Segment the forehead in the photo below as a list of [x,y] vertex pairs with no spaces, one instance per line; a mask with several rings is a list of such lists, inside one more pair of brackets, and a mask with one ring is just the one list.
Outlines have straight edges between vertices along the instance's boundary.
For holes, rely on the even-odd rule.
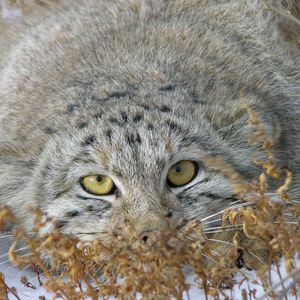
[[141,108],[131,107],[128,109],[119,109],[108,113],[100,120],[91,126],[88,131],[90,135],[86,140],[85,146],[96,161],[106,170],[129,175],[140,173],[149,173],[161,169],[185,148],[184,139],[194,131],[185,120],[168,110],[167,107],[162,107],[161,110],[153,110]]

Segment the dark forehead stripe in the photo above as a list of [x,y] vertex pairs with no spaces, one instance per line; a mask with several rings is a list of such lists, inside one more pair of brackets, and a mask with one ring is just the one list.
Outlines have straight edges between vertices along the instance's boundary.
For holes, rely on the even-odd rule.
[[140,113],[136,114],[133,118],[133,122],[136,123],[142,120],[143,120],[143,115]]
[[92,118],[98,119],[102,118],[103,114],[103,112],[98,112],[92,116],[94,117]]
[[172,91],[176,89],[176,86],[172,84],[168,84],[168,85],[163,86],[159,88],[159,91]]
[[42,170],[41,169],[41,174],[43,177],[47,177],[52,171],[52,166],[51,168],[50,164],[46,164]]
[[59,220],[56,225],[56,228],[61,228],[65,227],[68,223],[68,221],[64,220]]
[[191,99],[193,103],[205,104],[205,102],[204,102],[199,99],[199,95],[195,92],[193,91],[189,91],[188,94],[189,99]]
[[147,111],[151,109],[150,108],[148,104],[142,103],[138,105],[143,108],[143,109]]
[[90,135],[88,136],[83,140],[82,145],[83,146],[90,146],[96,143],[96,136],[94,135]]
[[125,97],[132,94],[130,91],[114,91],[116,92],[111,92],[113,93],[109,94],[108,98],[120,98]]
[[165,121],[167,122],[164,122],[165,125],[169,127],[172,131],[176,131],[181,132],[182,130],[182,129],[178,124],[173,121],[169,120]]
[[140,145],[142,143],[141,138],[139,134],[140,133],[136,133],[136,140]]
[[121,121],[113,117],[110,117],[109,120],[109,122],[115,125],[117,125],[121,127],[123,127],[123,122],[119,122]]
[[154,129],[154,125],[152,123],[148,123],[147,125],[147,129],[151,131],[155,130]]
[[160,111],[167,113],[167,112],[171,112],[172,111],[170,107],[166,105],[163,105],[160,109]]
[[181,139],[181,146],[188,146],[192,144],[194,144],[201,145],[203,148],[203,140],[198,136],[186,136]]
[[129,133],[125,135],[126,139],[126,140],[129,145],[133,145],[135,143],[135,139],[134,134],[130,133]]
[[139,134],[140,133],[134,132],[136,133],[127,133],[125,136],[126,140],[129,145],[140,144],[142,143],[141,138]]
[[45,133],[50,135],[56,133],[56,129],[53,128],[49,126],[48,126],[44,128],[43,131]]
[[82,129],[88,126],[88,122],[82,121],[81,121],[77,123],[76,128],[81,129]]
[[135,95],[135,91],[139,89],[133,86],[134,85],[129,85],[127,89],[122,91],[114,91],[110,93],[105,97],[99,97],[96,95],[92,95],[90,99],[95,102],[102,102],[100,103],[106,102],[112,99],[120,99],[124,97],[131,97]]
[[120,117],[116,118],[117,117],[109,117],[109,122],[115,125],[117,125],[121,127],[125,126],[128,122],[129,121],[129,117],[127,113],[124,111],[123,110],[120,114]]
[[79,107],[79,104],[77,103],[69,103],[68,105],[67,103],[66,109],[67,113],[72,113],[76,110],[75,109]]
[[93,95],[90,97],[91,101],[96,102],[104,102],[108,100],[107,98],[99,97],[95,95]]
[[112,140],[113,135],[113,131],[110,129],[108,129],[105,133],[105,135],[107,138],[110,143]]
[[121,112],[121,116],[124,122],[127,123],[128,121],[128,116],[126,112]]
[[90,164],[88,163],[97,164],[97,162],[91,157],[90,152],[88,147],[92,146],[96,143],[88,144],[87,142],[86,147],[87,148],[81,149],[81,150],[72,160],[73,163],[83,163]]
[[67,217],[75,217],[80,215],[79,211],[77,210],[73,210],[68,212],[64,215]]
[[220,155],[218,156],[226,158],[226,153],[222,151],[222,150],[218,145],[213,143],[211,139],[205,139],[198,136],[186,136],[182,138],[180,143],[182,147],[187,146],[188,146],[191,144],[196,144],[202,147],[201,148],[201,149],[206,152],[207,155],[214,157]]

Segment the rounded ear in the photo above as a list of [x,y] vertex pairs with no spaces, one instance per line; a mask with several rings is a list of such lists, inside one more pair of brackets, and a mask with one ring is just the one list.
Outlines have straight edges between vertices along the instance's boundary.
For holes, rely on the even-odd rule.
[[267,10],[271,11],[274,16],[276,24],[276,28],[278,31],[279,35],[289,42],[293,43],[295,45],[300,49],[300,44],[299,40],[300,32],[300,4],[299,0],[267,0],[269,1],[264,1],[265,7]]
[[[245,142],[249,144],[249,140],[251,140],[255,137],[255,133],[258,129],[259,124],[263,125],[264,134],[274,142],[278,141],[281,135],[281,126],[276,116],[266,108],[258,105],[253,105],[250,100],[247,104],[244,100],[227,103],[223,105],[215,105],[207,107],[206,116],[210,123],[222,138],[231,141],[235,141],[238,143]],[[252,111],[258,116],[257,125],[251,124],[250,119]]]

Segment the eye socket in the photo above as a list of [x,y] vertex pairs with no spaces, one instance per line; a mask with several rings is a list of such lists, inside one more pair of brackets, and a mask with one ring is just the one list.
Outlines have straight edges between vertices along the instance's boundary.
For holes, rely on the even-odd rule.
[[113,181],[110,177],[96,174],[97,175],[89,175],[82,178],[81,179],[81,184],[84,190],[91,194],[98,195],[109,195],[115,192],[116,188],[116,187]]
[[170,186],[173,187],[180,187],[185,185],[192,181],[195,177],[197,173],[197,165],[195,161],[182,160],[173,165],[169,170],[167,176],[167,180]]

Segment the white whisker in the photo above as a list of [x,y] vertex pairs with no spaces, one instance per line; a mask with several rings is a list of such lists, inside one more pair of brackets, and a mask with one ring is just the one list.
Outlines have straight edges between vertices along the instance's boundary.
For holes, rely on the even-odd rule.
[[104,263],[100,265],[95,272],[96,276],[98,272],[100,269],[101,269],[104,264]]
[[0,266],[6,264],[6,263],[10,263],[10,260],[6,260],[1,262],[0,261]]
[[237,231],[238,231],[242,229],[243,228],[231,228],[233,229],[221,230],[206,231],[203,233],[207,234],[220,233],[228,232]]
[[206,255],[207,254],[201,253],[201,255],[202,255],[207,258],[207,259],[212,261],[217,264],[219,263],[215,260]]
[[220,254],[215,251],[210,249],[210,252],[215,255],[219,257],[220,257]]
[[3,273],[6,274],[4,273],[14,268],[18,268],[14,265],[13,265],[9,267],[4,270]]
[[238,200],[231,202],[230,205],[234,205],[241,202],[241,200]]
[[232,246],[236,246],[234,244],[229,242],[215,239],[207,239],[210,241],[219,243],[226,244]]
[[[3,239],[14,239],[15,237],[15,235],[14,234],[10,234],[2,235],[0,233],[0,240]],[[25,233],[28,235],[34,236],[36,234],[31,232],[29,233]]]
[[221,218],[220,219],[210,220],[212,221],[205,222],[205,225],[213,223],[220,222],[222,221]]
[[[282,199],[279,194],[275,193],[266,193],[265,195],[270,201],[274,203],[287,204],[294,204],[299,205],[300,203],[300,201],[295,200],[287,201]],[[246,200],[256,199],[260,199],[261,195],[257,193],[253,193],[245,197]]]
[[252,252],[247,249],[247,252],[258,260],[262,263],[265,264],[266,262],[258,256],[256,255]]
[[[299,220],[298,222],[296,221],[294,222],[290,221],[286,221],[282,224],[289,224],[296,225],[300,224]],[[274,222],[274,224],[279,224],[279,222]]]
[[[12,260],[8,260],[1,262],[0,265],[4,265],[4,264],[12,262],[10,261]],[[28,254],[21,255],[18,257],[26,257],[32,255],[32,253],[28,253]]]
[[213,230],[217,229],[215,230],[221,229],[219,230],[224,229],[224,232],[226,228],[235,228],[243,226],[241,225],[243,224],[239,224],[237,225],[229,225],[223,226],[209,227],[204,229],[204,233],[206,229],[207,230]]
[[190,239],[188,240],[193,241],[195,240],[191,237],[187,235],[185,235],[185,238]]
[[242,207],[254,205],[256,203],[247,202],[243,202],[245,203],[241,203],[237,205],[231,206],[223,210],[222,210],[219,212],[206,217],[200,220],[200,222],[203,222],[214,217],[223,213],[229,209],[237,209]]
[[[28,249],[27,245],[26,247],[23,247],[16,250],[13,251],[15,252],[21,251],[27,249]],[[4,257],[8,256],[8,253],[6,253],[2,255],[1,254],[0,259]]]
[[248,202],[242,202],[238,204],[231,206],[230,206],[225,210],[230,209],[236,209],[248,206],[256,205],[254,204],[256,203],[252,202],[246,201]]
[[[232,246],[236,246],[234,244],[229,242],[215,239],[207,239],[210,241],[224,244]],[[265,264],[266,262],[264,261],[259,257],[252,252],[248,250],[247,251],[248,255],[249,254],[258,260],[262,263]],[[275,270],[271,268],[271,270],[275,271]]]
[[0,239],[9,238],[13,238],[13,235],[11,234],[9,235],[0,235]]

